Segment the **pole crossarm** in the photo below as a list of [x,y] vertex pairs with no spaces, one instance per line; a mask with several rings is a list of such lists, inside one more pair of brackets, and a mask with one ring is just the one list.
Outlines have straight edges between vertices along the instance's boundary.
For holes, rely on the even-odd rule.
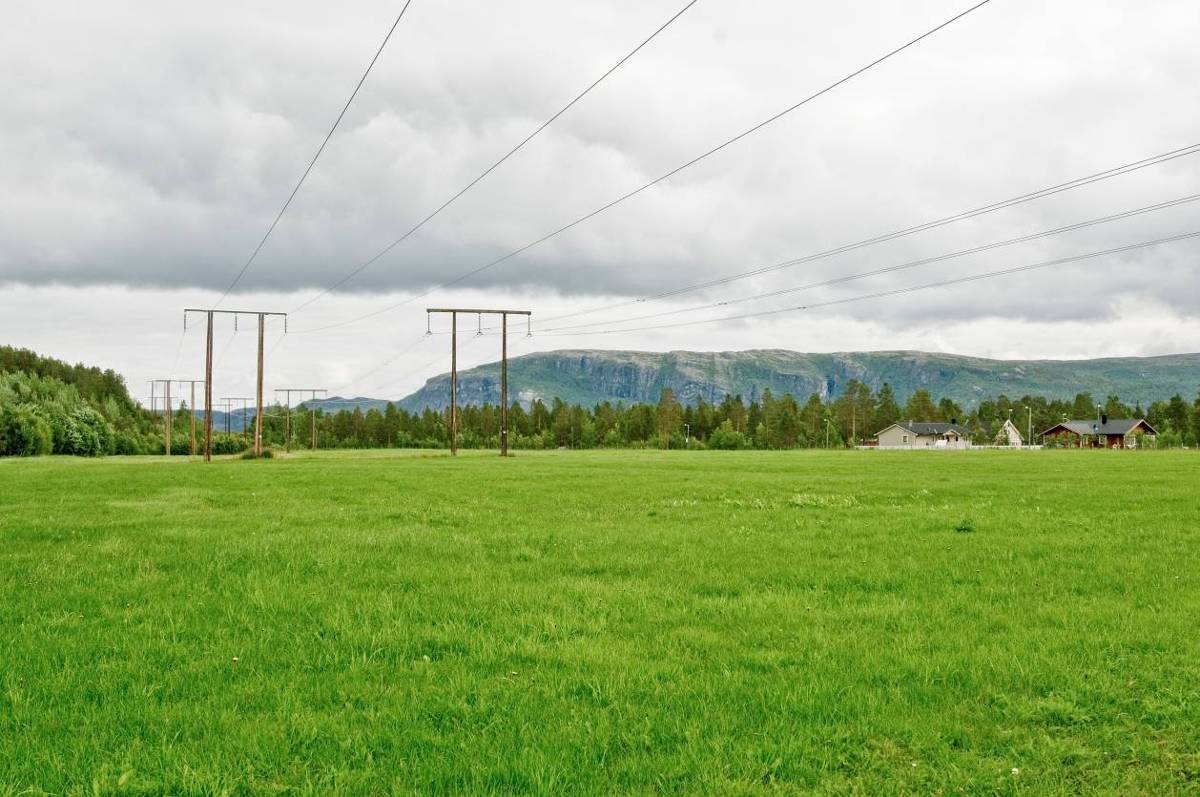
[[301,388],[277,388],[273,390],[276,394],[281,393],[287,394],[286,400],[290,407],[290,395],[293,393],[301,394],[302,399],[304,394],[311,394],[309,399],[314,400],[318,397],[315,394],[320,393],[327,395],[328,391],[325,389]]
[[523,310],[498,309],[458,308],[427,308],[426,313],[458,313],[469,314],[518,315],[531,316],[533,311]]

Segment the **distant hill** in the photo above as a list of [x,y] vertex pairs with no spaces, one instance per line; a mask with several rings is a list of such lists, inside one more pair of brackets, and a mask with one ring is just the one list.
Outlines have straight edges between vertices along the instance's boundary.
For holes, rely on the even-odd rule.
[[[1114,393],[1130,404],[1139,401],[1144,405],[1180,393],[1191,398],[1200,388],[1200,354],[1072,360],[1000,360],[913,351],[802,353],[785,350],[755,350],[736,352],[652,352],[584,350],[563,350],[525,355],[509,360],[510,395],[526,404],[537,398],[592,405],[601,401],[656,402],[663,388],[671,388],[679,399],[693,403],[699,396],[717,402],[727,393],[755,399],[765,390],[805,397],[815,392],[825,398],[840,396],[850,379],[857,379],[877,390],[887,381],[902,399],[921,387],[939,398],[948,396],[968,408],[987,397],[1005,394],[1015,398],[1028,394],[1067,399],[1087,390],[1099,398]],[[459,394],[462,405],[499,401],[499,367],[495,362],[459,373]],[[396,403],[406,409],[443,408],[448,404],[449,376],[445,374],[430,379],[421,389]],[[383,406],[387,401],[375,399],[336,399],[336,407]]]

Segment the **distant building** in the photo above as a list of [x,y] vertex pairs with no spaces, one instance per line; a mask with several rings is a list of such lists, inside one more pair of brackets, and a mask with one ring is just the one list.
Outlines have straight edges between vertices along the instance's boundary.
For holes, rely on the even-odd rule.
[[909,421],[894,423],[877,434],[879,448],[918,448],[961,449],[970,447],[970,431],[953,420],[948,423],[926,423]]
[[1001,441],[1008,446],[1020,446],[1024,445],[1024,440],[1018,429],[1011,419],[1007,419],[1001,428],[996,439],[997,444],[1001,444]]
[[1099,420],[1068,420],[1057,424],[1044,431],[1040,435],[1043,441],[1058,441],[1071,447],[1088,448],[1136,448],[1140,446],[1143,438],[1147,438],[1152,445],[1157,437],[1157,431],[1144,419],[1109,419],[1105,414]]

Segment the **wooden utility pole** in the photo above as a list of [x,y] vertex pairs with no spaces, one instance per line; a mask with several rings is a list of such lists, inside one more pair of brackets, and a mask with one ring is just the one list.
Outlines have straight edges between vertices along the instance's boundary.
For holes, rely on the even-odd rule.
[[[213,314],[209,311],[207,318],[206,361],[205,384],[204,462],[209,462],[211,458],[212,416],[212,382],[213,338]],[[226,414],[226,425],[228,425],[228,414]]]
[[166,456],[171,456],[172,430],[172,417],[171,394],[170,387],[174,380],[168,379],[158,379],[156,380],[151,380],[152,388],[155,383],[164,384],[164,417],[163,422],[164,444],[164,452]]
[[456,455],[458,439],[457,373],[457,317],[459,313],[482,315],[501,315],[502,337],[500,431],[501,456],[508,456],[508,417],[507,394],[507,316],[518,315],[530,318],[533,312],[525,310],[489,309],[467,308],[427,308],[427,314],[438,313],[447,313],[451,315],[451,402],[449,422],[451,455]]
[[226,435],[230,434],[229,420],[232,409],[231,402],[225,399],[221,399],[224,406],[225,419],[224,430]]
[[196,392],[196,384],[205,384],[205,380],[195,380],[179,379],[174,381],[181,386],[186,384],[190,386],[190,401],[189,405],[190,413],[190,455],[195,457],[197,446],[197,437],[196,433],[197,419],[197,407],[195,398]]
[[254,397],[223,397],[222,400],[228,402],[241,402],[241,407],[242,427],[241,434],[249,439],[249,429],[246,418],[246,415],[249,404],[254,401]]
[[[291,436],[291,420],[292,416],[291,403],[291,393],[299,393],[303,399],[304,394],[310,394],[312,400],[316,400],[316,394],[321,393],[327,395],[327,390],[323,389],[299,388],[276,388],[275,394],[284,393],[287,409],[285,424],[286,450],[290,452]],[[310,408],[312,417],[312,447],[315,451],[315,410]]]
[[507,373],[507,314],[501,314],[501,331],[502,343],[501,350],[502,354],[501,361],[500,440],[501,457],[508,457],[508,426],[507,422],[508,408]]
[[[256,416],[254,442],[254,448],[256,456],[262,453],[261,439],[262,395],[264,372],[264,344],[265,320],[267,316],[281,316],[284,321],[284,332],[287,333],[287,314],[281,312],[230,310],[221,310],[213,308],[184,308],[184,327],[186,331],[188,313],[204,313],[207,317],[207,332],[205,378],[206,384],[211,385],[213,362],[213,319],[215,314],[233,315],[235,326],[239,315],[248,315],[257,316],[258,322],[257,371],[256,382]],[[205,420],[205,461],[211,461],[211,421]],[[211,389],[206,389],[206,418],[211,418],[212,408]]]
[[256,407],[254,445],[255,457],[262,456],[262,415],[264,352],[264,341],[265,319],[264,315],[260,313],[258,319],[257,362],[256,397]]
[[457,385],[456,345],[457,333],[457,313],[452,312],[451,353],[451,394],[450,431],[450,445],[452,457],[457,455],[458,430]]

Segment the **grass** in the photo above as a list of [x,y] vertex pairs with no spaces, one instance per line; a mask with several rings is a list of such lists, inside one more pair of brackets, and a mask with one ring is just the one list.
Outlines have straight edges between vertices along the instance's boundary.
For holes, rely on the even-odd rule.
[[1200,458],[1185,452],[553,452],[513,457],[351,452],[201,464],[150,459],[0,461],[0,795],[35,794],[780,794],[1159,795],[1200,793]]

